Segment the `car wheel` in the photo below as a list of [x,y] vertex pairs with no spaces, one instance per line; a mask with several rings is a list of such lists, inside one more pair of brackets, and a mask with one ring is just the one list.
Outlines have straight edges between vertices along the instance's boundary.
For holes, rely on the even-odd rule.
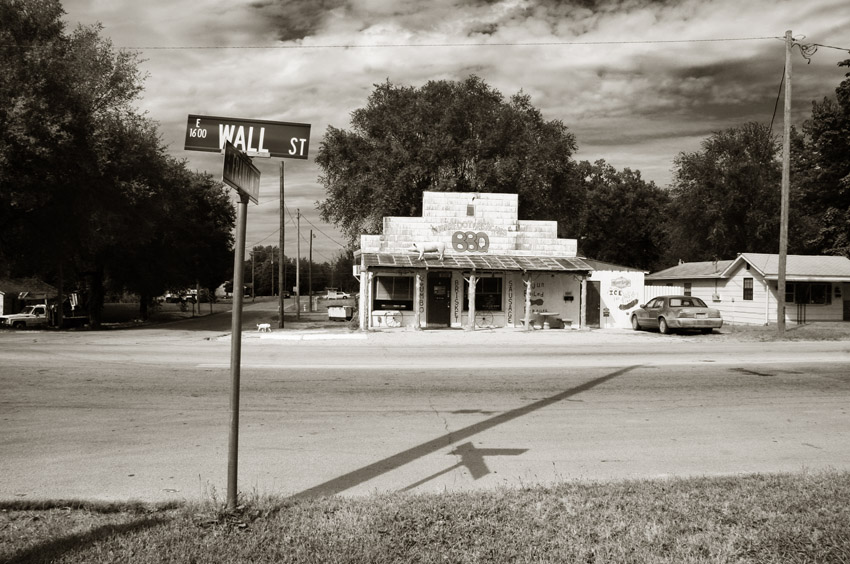
[[633,330],[637,331],[641,329],[641,327],[636,315],[631,316],[631,325],[633,329]]
[[665,318],[661,317],[659,320],[659,329],[660,333],[665,334],[669,334],[670,330]]
[[17,321],[12,323],[12,328],[17,329],[22,329],[26,327],[25,322],[21,321]]
[[711,328],[704,328],[700,331],[704,334],[711,334],[713,331],[713,329]]

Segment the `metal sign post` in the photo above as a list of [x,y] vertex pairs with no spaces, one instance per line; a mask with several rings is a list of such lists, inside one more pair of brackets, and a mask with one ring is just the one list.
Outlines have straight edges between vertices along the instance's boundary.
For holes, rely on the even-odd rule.
[[230,407],[230,422],[228,456],[227,501],[227,510],[233,510],[237,507],[238,485],[237,481],[238,467],[239,404],[240,397],[241,343],[241,334],[244,276],[244,266],[247,206],[249,198],[247,195],[240,193],[240,201],[237,208],[237,217],[234,268],[233,293],[231,352],[231,384]]
[[237,507],[238,487],[238,451],[241,354],[241,332],[244,285],[244,264],[248,201],[258,202],[260,171],[254,166],[249,157],[234,147],[230,142],[226,142],[222,177],[224,182],[237,190],[240,196],[240,201],[237,208],[237,219],[234,264],[231,353],[231,375],[230,424],[228,458],[227,509],[233,510]]

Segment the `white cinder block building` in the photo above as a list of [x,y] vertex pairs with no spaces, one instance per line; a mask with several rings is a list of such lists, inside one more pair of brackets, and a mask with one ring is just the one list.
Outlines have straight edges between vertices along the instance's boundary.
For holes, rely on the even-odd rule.
[[556,221],[527,221],[518,219],[518,196],[514,194],[424,192],[422,217],[385,217],[381,235],[362,235],[355,268],[360,280],[360,328],[394,327],[439,328],[524,327],[527,322],[539,327],[581,327],[587,324],[588,278],[593,270],[589,264],[577,255],[576,239],[558,239]]

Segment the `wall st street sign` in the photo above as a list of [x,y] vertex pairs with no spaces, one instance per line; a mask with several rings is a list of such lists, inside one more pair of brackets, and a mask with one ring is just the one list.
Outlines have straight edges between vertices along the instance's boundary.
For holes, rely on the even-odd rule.
[[225,145],[225,154],[222,178],[224,182],[241,193],[247,195],[252,202],[257,204],[260,184],[260,172],[248,156],[234,146],[231,142],[227,141]]
[[188,118],[184,149],[211,152],[221,152],[228,141],[250,156],[307,159],[308,155],[311,125],[305,124],[197,115],[190,114]]
[[[230,428],[228,451],[227,508],[232,511],[236,509],[238,486],[237,480],[238,468],[239,401],[241,359],[241,332],[245,243],[247,204],[246,197],[257,204],[261,172],[251,162],[251,156],[308,159],[310,125],[303,124],[194,115],[188,115],[184,149],[209,152],[224,153],[222,180],[242,194],[237,209],[234,263],[231,350]],[[281,250],[283,247],[283,169],[281,165]],[[280,311],[283,312],[283,304],[281,291]]]

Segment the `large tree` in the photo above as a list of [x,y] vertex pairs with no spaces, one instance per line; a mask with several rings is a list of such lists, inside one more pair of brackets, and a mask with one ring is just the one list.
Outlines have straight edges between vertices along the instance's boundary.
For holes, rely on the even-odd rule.
[[578,166],[579,176],[586,195],[585,211],[582,217],[581,231],[575,234],[579,241],[579,251],[586,257],[621,265],[649,270],[660,267],[667,246],[666,211],[670,201],[669,194],[651,182],[642,179],[639,171],[633,171],[627,168],[619,172],[602,159],[592,164],[583,160]]
[[0,194],[2,229],[0,240],[7,264],[26,270],[43,269],[45,264],[72,263],[68,258],[76,255],[104,231],[95,217],[111,187],[106,184],[101,149],[113,138],[109,132],[114,121],[132,110],[130,104],[142,89],[134,55],[113,50],[109,42],[99,36],[100,27],[81,27],[69,35],[64,32],[61,3],[55,0],[0,0],[0,137]]
[[674,174],[668,218],[671,238],[667,262],[705,260],[733,257],[742,252],[759,252],[774,253],[778,251],[781,170],[779,141],[767,126],[755,122],[715,133],[703,142],[702,150],[690,153],[681,153],[674,159]]
[[[792,224],[789,229],[798,237],[789,237],[789,247],[795,246],[804,252],[832,254],[841,254],[850,257],[850,73],[846,73],[844,79],[836,89],[836,96],[812,103],[812,117],[803,124],[803,135],[794,146],[793,205],[792,211],[800,217],[799,225]],[[839,66],[850,67],[850,60],[844,60]]]
[[139,113],[133,105],[143,88],[135,54],[116,50],[102,37],[100,26],[79,27],[69,35],[65,32],[59,0],[0,0],[0,165],[0,262],[8,274],[39,275],[62,286],[84,283],[92,326],[98,326],[107,281],[116,289],[131,289],[143,297],[166,284],[200,281],[217,285],[223,277],[222,266],[231,249],[232,207],[219,182],[187,171],[184,164],[169,157],[153,122]]
[[528,219],[557,219],[562,232],[568,233],[576,227],[583,199],[575,184],[575,163],[570,159],[576,148],[575,138],[559,120],[545,121],[526,94],[518,93],[508,100],[477,77],[472,76],[462,81],[430,81],[420,88],[393,85],[388,81],[375,87],[365,106],[352,112],[351,131],[329,127],[321,143],[317,162],[323,171],[320,177],[327,198],[318,205],[323,220],[336,224],[353,244],[361,233],[380,233],[383,216],[421,216],[422,191],[487,192],[518,193],[521,217]]

